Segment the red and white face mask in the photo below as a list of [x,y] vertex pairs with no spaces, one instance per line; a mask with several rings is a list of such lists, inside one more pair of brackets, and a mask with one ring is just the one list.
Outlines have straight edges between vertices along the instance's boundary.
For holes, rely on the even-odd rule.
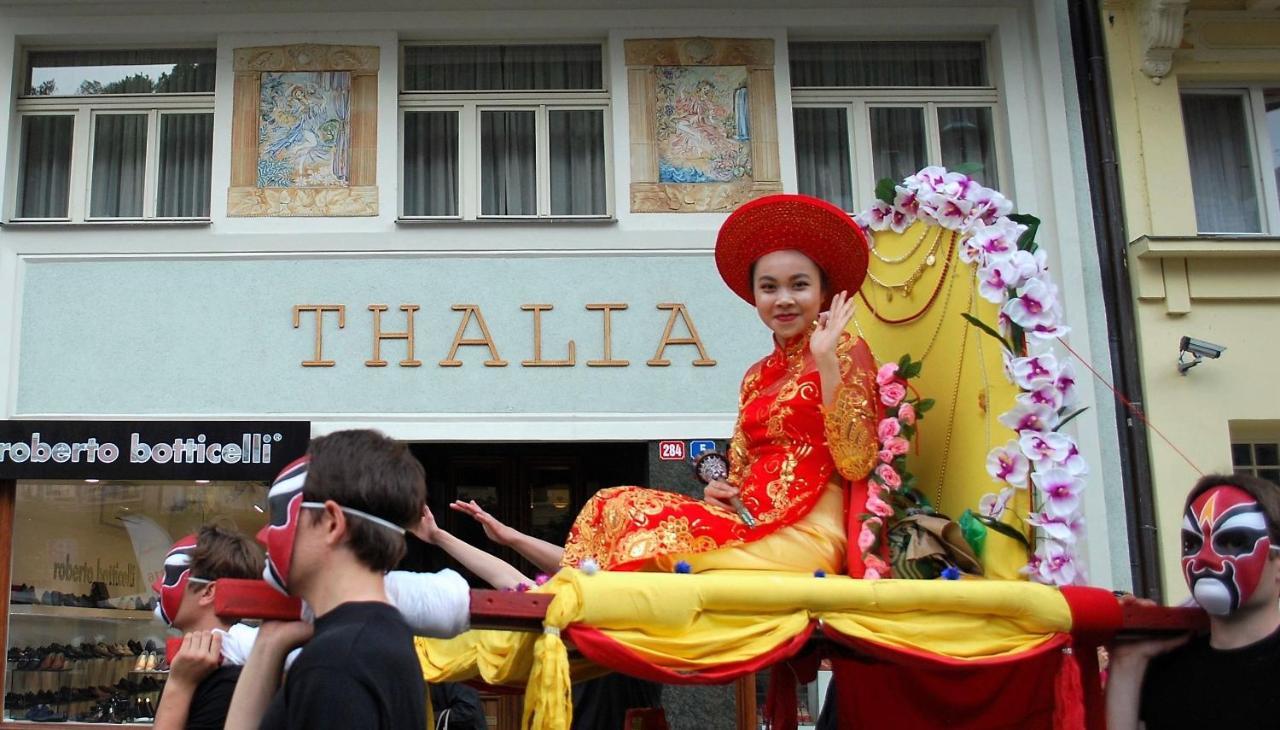
[[1244,490],[1233,486],[1214,486],[1201,494],[1187,507],[1182,528],[1182,566],[1184,577],[1195,601],[1210,614],[1224,616],[1237,610],[1248,601],[1260,583],[1272,546],[1265,515],[1260,504]]
[[[305,502],[303,495],[309,461],[309,456],[303,456],[290,464],[277,476],[268,494],[268,511],[269,523],[258,534],[256,539],[266,547],[266,562],[264,570],[264,580],[282,593],[289,594],[288,582],[301,509],[324,509],[325,502]],[[403,535],[405,529],[389,521],[356,509],[343,506],[339,508],[346,514],[365,520]]]
[[191,534],[182,538],[175,543],[166,554],[162,574],[151,586],[159,598],[155,611],[157,618],[171,627],[176,618],[189,582],[210,583],[214,581],[204,578],[192,577],[190,573],[191,556],[197,546],[197,535]]
[[309,457],[304,456],[287,465],[273,482],[268,494],[268,512],[269,522],[258,534],[256,539],[266,547],[266,561],[263,576],[265,581],[281,592],[287,594],[287,583],[299,516],[303,500],[303,493]]

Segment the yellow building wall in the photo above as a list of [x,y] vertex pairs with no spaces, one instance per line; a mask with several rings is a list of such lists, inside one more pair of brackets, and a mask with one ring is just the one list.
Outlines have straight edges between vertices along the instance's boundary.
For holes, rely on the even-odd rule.
[[[1280,435],[1280,388],[1274,384],[1280,365],[1280,235],[1220,240],[1198,237],[1179,90],[1193,85],[1280,84],[1280,11],[1247,11],[1244,2],[1192,2],[1184,20],[1184,34],[1168,75],[1157,83],[1141,70],[1145,56],[1143,19],[1148,2],[1105,2],[1103,13],[1129,249],[1129,260],[1137,317],[1140,356],[1148,419],[1174,446],[1150,431],[1152,470],[1166,599],[1178,603],[1189,595],[1180,575],[1180,526],[1184,497],[1200,473],[1231,472],[1231,435]],[[1228,347],[1220,360],[1209,360],[1182,376],[1176,369],[1179,340],[1184,334]]]

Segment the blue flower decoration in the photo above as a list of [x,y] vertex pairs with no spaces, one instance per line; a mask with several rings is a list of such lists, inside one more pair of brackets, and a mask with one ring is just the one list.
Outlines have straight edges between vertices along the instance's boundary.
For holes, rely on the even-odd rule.
[[678,562],[675,566],[675,572],[681,574],[690,574],[692,571],[692,566],[687,562],[682,560]]
[[814,570],[814,576],[818,578],[825,578],[827,574],[825,570],[821,569]]
[[960,577],[960,571],[955,566],[950,566],[942,570],[941,577],[947,580],[958,580]]

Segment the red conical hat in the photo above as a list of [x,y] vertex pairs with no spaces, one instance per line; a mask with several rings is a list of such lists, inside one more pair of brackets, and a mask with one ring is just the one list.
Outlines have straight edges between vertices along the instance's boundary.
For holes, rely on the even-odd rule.
[[827,276],[827,296],[824,308],[836,292],[845,291],[851,295],[859,289],[867,273],[869,243],[866,235],[847,213],[827,202],[810,196],[795,194],[776,194],[753,200],[741,206],[726,219],[718,234],[715,255],[718,270],[730,289],[748,302],[754,304],[751,266],[762,256],[779,250],[798,250],[815,262]]

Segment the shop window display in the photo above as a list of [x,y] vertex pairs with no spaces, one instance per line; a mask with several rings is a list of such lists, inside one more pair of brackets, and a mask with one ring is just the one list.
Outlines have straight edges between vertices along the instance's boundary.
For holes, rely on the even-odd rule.
[[168,630],[154,615],[155,599],[150,587],[161,571],[166,550],[178,537],[195,532],[201,524],[214,520],[251,535],[265,524],[266,484],[261,482],[33,480],[17,482],[12,540],[11,584],[4,708],[4,720],[119,722],[150,721],[168,672],[163,653]]

